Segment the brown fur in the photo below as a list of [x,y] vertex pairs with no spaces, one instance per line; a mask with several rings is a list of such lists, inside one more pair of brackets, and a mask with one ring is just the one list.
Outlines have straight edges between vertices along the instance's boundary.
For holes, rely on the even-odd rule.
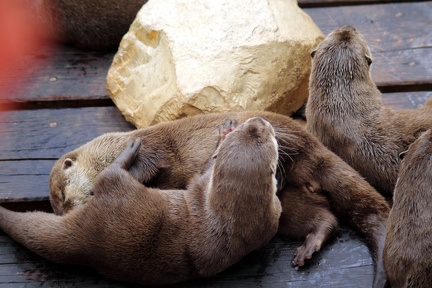
[[116,160],[95,178],[94,199],[62,216],[38,212],[21,213],[0,209],[0,227],[16,240],[36,253],[54,262],[88,265],[93,267],[105,276],[124,281],[155,285],[174,283],[192,278],[212,276],[240,260],[245,255],[269,242],[276,233],[282,205],[276,195],[277,144],[271,124],[260,118],[252,118],[229,134],[216,151],[211,168],[194,179],[186,190],[163,190],[148,188],[142,185],[126,170],[134,160],[139,151],[140,138],[129,144]]
[[113,49],[117,48],[122,37],[127,32],[137,13],[148,0],[99,0],[95,1],[79,0],[15,0],[22,5],[22,14],[30,25],[36,26],[42,37],[61,42],[75,45],[82,48],[101,50]]
[[303,266],[306,259],[311,259],[313,253],[319,251],[324,243],[335,231],[338,227],[338,220],[330,210],[330,206],[324,195],[317,193],[318,191],[310,189],[306,189],[299,187],[287,186],[281,191],[279,196],[283,209],[283,213],[280,219],[278,233],[289,237],[294,240],[304,240],[304,242],[296,251],[295,256],[292,262],[293,266]]
[[399,160],[399,154],[407,149],[420,133],[428,128],[432,128],[432,98],[427,101],[421,108],[414,110],[395,111],[383,106],[380,92],[373,81],[370,74],[371,53],[363,36],[352,27],[343,27],[330,33],[319,45],[313,55],[310,79],[310,93],[306,109],[307,125],[307,130],[316,136],[331,150],[337,154],[361,174],[377,189],[385,195],[392,195],[398,174]]
[[[377,288],[385,278],[381,261],[385,227],[389,208],[384,198],[380,195],[355,171],[337,156],[324,147],[319,141],[288,117],[268,112],[250,111],[246,112],[199,115],[161,124],[130,132],[106,134],[61,157],[53,167],[50,182],[52,206],[57,213],[61,214],[91,199],[90,193],[94,177],[116,157],[127,141],[136,137],[141,137],[143,145],[136,161],[130,170],[136,175],[138,179],[147,185],[162,188],[183,188],[192,176],[203,168],[206,160],[215,148],[219,133],[216,127],[227,119],[232,119],[241,123],[251,117],[260,116],[270,122],[275,130],[279,146],[278,184],[279,190],[285,187],[321,191],[325,197],[325,201],[307,202],[309,206],[317,207],[310,212],[322,216],[310,217],[308,224],[289,222],[292,209],[304,210],[303,201],[309,201],[307,197],[299,197],[298,205],[289,205],[290,201],[283,201],[287,207],[283,207],[281,220],[294,226],[306,228],[295,230],[280,228],[280,232],[289,237],[306,237],[311,233],[318,236],[315,241],[304,243],[309,247],[326,240],[333,229],[329,225],[336,225],[332,214],[349,222],[352,227],[363,234],[372,250],[377,269]],[[300,257],[308,257],[312,248],[308,248],[307,252],[299,253],[293,263],[301,265],[304,260]],[[315,221],[317,217],[325,220]]]
[[432,170],[432,130],[428,130],[411,145],[401,163],[399,175],[393,197],[393,206],[388,219],[387,230],[384,252],[384,263],[392,288],[409,287],[427,288],[432,286],[432,260],[430,256],[432,249]]

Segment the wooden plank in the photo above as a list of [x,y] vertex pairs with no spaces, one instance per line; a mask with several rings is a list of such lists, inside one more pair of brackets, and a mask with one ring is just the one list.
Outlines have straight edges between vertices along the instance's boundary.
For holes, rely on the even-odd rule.
[[134,128],[131,124],[127,123],[119,111],[116,107],[89,107],[91,108],[26,110],[18,111],[5,111],[1,112],[0,125],[0,159],[4,160],[19,159],[55,159],[83,144],[104,133],[119,131],[128,131]]
[[87,99],[107,99],[106,84],[106,75],[115,52],[102,53],[104,52],[85,51],[69,46],[52,46],[47,43],[45,46],[39,47],[37,51],[24,55],[16,69],[16,75],[21,78],[14,77],[3,79],[0,83],[3,87],[4,95],[0,100],[0,104],[4,103],[13,102],[19,103],[27,101],[36,101],[40,102],[66,100]]
[[[414,85],[420,84],[422,90],[432,90],[432,32],[429,28],[432,21],[432,2],[417,2],[415,3],[396,3],[376,5],[349,7],[314,8],[304,9],[325,33],[343,25],[352,25],[364,34],[373,50],[374,61],[373,68],[373,76],[378,85],[385,91],[389,92],[407,86],[412,90]],[[26,77],[19,79],[12,76],[6,79],[0,79],[0,91],[7,91],[0,99],[0,106],[6,104],[36,102],[46,105],[56,105],[53,101],[88,100],[100,101],[108,99],[106,89],[106,75],[114,53],[107,53],[85,52],[72,47],[61,46],[59,47],[47,47],[25,56],[22,60],[18,74]]]
[[[49,109],[9,111],[2,111],[0,121],[0,161],[11,160],[40,159],[55,159],[66,153],[104,133],[116,131],[129,131],[135,128],[126,122],[116,107],[89,107],[87,108]],[[427,92],[383,93],[383,100],[386,106],[398,109],[412,109],[423,103],[432,96],[432,91]]]
[[24,202],[47,201],[49,197],[49,174],[55,161],[56,160],[25,160],[21,161],[0,161],[0,203],[9,202]]
[[[48,200],[48,184],[49,174],[55,159],[104,133],[116,131],[129,131],[135,128],[126,122],[115,107],[95,107],[94,108],[50,109],[14,111],[2,112],[3,120],[0,124],[0,176],[0,203],[9,202],[21,202],[44,201]],[[383,93],[384,105],[397,109],[413,109],[424,103],[427,99],[432,98],[432,91],[427,92],[393,93]]]
[[432,91],[423,91],[419,92],[399,93],[383,93],[383,103],[385,106],[400,110],[401,109],[413,109],[417,108],[422,105],[430,98],[432,98]]
[[[288,241],[277,237],[269,244],[247,256],[241,261],[232,267],[217,275],[208,279],[199,279],[171,286],[176,288],[185,287],[286,287],[288,286],[296,288],[317,286],[322,287],[371,287],[373,275],[373,266],[370,253],[364,243],[350,230],[342,228],[304,268],[294,269],[291,265],[292,255],[300,243]],[[14,242],[0,231],[0,283],[8,284],[14,287],[24,285],[28,287],[67,287],[71,286],[84,287],[134,287],[134,286],[105,279],[88,268],[58,265],[45,261]],[[142,271],[146,273],[150,271]]]

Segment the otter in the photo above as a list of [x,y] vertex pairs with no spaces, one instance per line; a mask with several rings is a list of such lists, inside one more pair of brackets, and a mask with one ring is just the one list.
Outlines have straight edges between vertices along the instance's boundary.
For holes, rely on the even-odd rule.
[[58,263],[89,265],[107,277],[118,280],[150,285],[171,284],[193,278],[211,276],[236,263],[248,253],[268,243],[276,234],[282,206],[276,194],[276,172],[278,156],[277,144],[272,126],[261,118],[251,118],[229,133],[213,155],[209,169],[193,179],[186,190],[163,190],[146,187],[127,171],[139,153],[141,138],[131,141],[115,160],[96,177],[93,190],[94,196],[88,203],[62,216],[41,212],[14,212],[0,208],[0,227],[14,239],[41,256]]
[[[54,164],[50,177],[50,198],[54,211],[58,214],[68,214],[88,202],[94,197],[91,192],[96,175],[112,162],[130,139],[140,137],[143,143],[136,160],[129,170],[135,175],[139,181],[150,187],[167,188],[183,188],[195,173],[199,173],[214,150],[220,131],[216,128],[228,118],[241,124],[250,117],[261,117],[270,122],[274,129],[279,146],[279,162],[277,171],[278,193],[282,200],[283,209],[281,219],[289,230],[280,225],[279,232],[289,237],[306,239],[293,261],[293,265],[302,265],[305,259],[310,258],[312,253],[320,248],[322,244],[337,227],[337,219],[343,219],[363,235],[372,251],[376,267],[375,287],[382,287],[386,278],[382,264],[382,252],[385,234],[385,224],[390,209],[384,198],[359,175],[355,170],[324,146],[312,135],[306,131],[290,117],[263,111],[246,111],[242,112],[219,113],[198,115],[160,124],[129,132],[111,133],[103,135],[64,155]],[[314,209],[307,213],[317,213],[307,224],[297,223],[293,219],[307,220],[307,217],[291,217],[291,210],[301,216],[306,201]],[[313,192],[322,199],[307,200]],[[299,199],[290,203],[290,197],[294,192],[299,194],[292,199]],[[296,231],[288,227],[298,227]]]
[[386,237],[384,249],[384,264],[392,288],[405,287],[431,287],[432,260],[429,256],[432,249],[432,232],[431,228],[432,218],[432,130],[427,130],[410,146],[401,163],[399,174],[393,197],[393,205],[388,219]]
[[309,85],[309,96],[306,107],[307,130],[313,134],[328,148],[338,155],[356,170],[381,193],[386,196],[392,195],[396,182],[400,160],[398,155],[407,149],[409,145],[425,130],[432,127],[432,99],[428,100],[423,106],[417,109],[396,111],[383,106],[381,93],[377,88],[371,77],[370,71],[372,60],[369,48],[362,34],[352,27],[342,27],[331,32],[318,46],[316,50],[311,53],[312,59],[312,66]]
[[26,19],[26,23],[37,27],[37,31],[41,37],[58,42],[75,45],[80,48],[96,50],[113,50],[117,49],[121,39],[128,30],[137,13],[148,0],[133,0],[129,1],[119,0],[102,0],[96,1],[76,0],[72,1],[64,0],[19,0],[16,4],[21,6],[22,17]]

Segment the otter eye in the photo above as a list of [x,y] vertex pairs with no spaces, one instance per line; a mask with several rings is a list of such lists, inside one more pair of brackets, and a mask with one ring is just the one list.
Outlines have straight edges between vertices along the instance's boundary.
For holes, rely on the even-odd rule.
[[400,160],[404,159],[405,155],[407,154],[407,150],[405,151],[404,151],[399,154],[399,158]]
[[371,57],[367,56],[365,56],[367,62],[369,66],[373,63],[371,62],[373,62]]
[[316,50],[313,50],[310,54],[312,59],[313,57],[314,59],[315,53],[316,55]]
[[69,158],[68,158],[64,160],[63,164],[63,168],[64,170],[70,168],[73,164],[73,160]]

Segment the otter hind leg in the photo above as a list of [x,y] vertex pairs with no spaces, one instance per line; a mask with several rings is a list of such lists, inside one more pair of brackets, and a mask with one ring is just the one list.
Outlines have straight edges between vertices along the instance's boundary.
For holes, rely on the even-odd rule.
[[316,219],[314,225],[316,226],[314,230],[307,235],[305,240],[301,246],[297,248],[292,263],[293,266],[303,266],[306,259],[311,259],[313,253],[320,251],[321,248],[324,242],[331,236],[338,226],[336,218],[333,214],[326,210],[317,211],[315,216],[325,216],[323,217],[316,217],[321,218],[321,222],[317,219]]
[[311,259],[313,253],[318,252],[322,246],[334,232],[338,227],[338,223],[337,219],[328,208],[328,204],[324,196],[315,192],[320,191],[316,185],[314,189],[311,189],[310,182],[303,187],[299,187],[287,186],[281,191],[279,197],[281,201],[283,209],[280,219],[278,233],[292,239],[305,239],[303,244],[296,250],[294,258],[292,262],[293,266],[303,266],[306,259]]

